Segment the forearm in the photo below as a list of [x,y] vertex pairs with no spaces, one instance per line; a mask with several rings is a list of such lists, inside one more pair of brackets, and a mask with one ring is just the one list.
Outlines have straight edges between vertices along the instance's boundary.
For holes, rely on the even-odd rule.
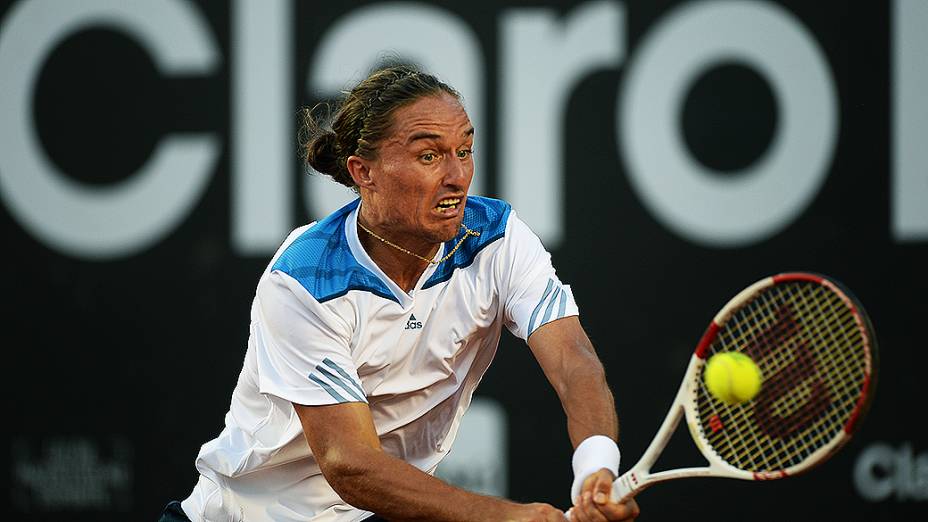
[[[559,394],[568,419],[568,429],[572,444],[575,449],[572,459],[574,478],[571,488],[571,498],[575,505],[584,502],[583,486],[590,486],[588,478],[592,473],[608,470],[610,478],[617,476],[620,456],[616,443],[618,439],[618,423],[612,394],[607,384],[603,368],[585,335],[582,342],[568,350]],[[599,508],[586,509],[590,514]],[[585,502],[590,502],[588,490]]]
[[567,417],[569,436],[574,447],[591,435],[603,435],[616,440],[618,435],[618,423],[613,397],[608,385],[603,367],[591,342],[581,326],[577,317],[567,317],[542,326],[528,339],[528,343],[545,374],[557,393]]
[[568,366],[565,370],[565,377],[559,391],[559,396],[567,418],[569,436],[574,447],[587,438],[593,435],[605,435],[617,441],[619,428],[613,396],[606,380],[603,368],[591,347],[577,348],[584,352],[569,359],[574,360],[565,362]]
[[510,501],[476,494],[454,487],[378,449],[365,447],[359,447],[351,449],[351,459],[322,468],[328,481],[342,498],[353,506],[373,512],[390,520],[403,521],[416,521],[513,520],[520,505]]

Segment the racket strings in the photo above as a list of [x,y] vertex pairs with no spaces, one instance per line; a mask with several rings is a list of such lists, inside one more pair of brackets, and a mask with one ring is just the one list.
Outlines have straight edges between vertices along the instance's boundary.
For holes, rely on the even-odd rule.
[[[856,406],[860,395],[862,380],[855,380],[853,374],[860,369],[847,364],[855,360],[845,357],[826,357],[821,360],[827,367],[826,373],[843,377],[832,381],[832,389],[834,406],[827,411],[827,417],[823,423],[815,425],[804,438],[805,446],[802,452],[796,451],[790,456],[805,458],[817,448],[824,446],[833,438],[835,434],[821,428],[828,427],[836,427],[843,428]],[[831,349],[844,353],[853,345],[853,340],[847,333],[858,326],[853,313],[845,306],[836,309],[834,301],[818,300],[811,304],[817,308],[816,312],[828,316],[828,319],[840,324],[841,328],[827,331],[823,339]]]
[[[800,387],[800,391],[798,394],[794,389],[794,402],[797,404],[804,404],[809,399],[810,393],[808,386],[803,391]],[[812,444],[816,443],[815,436],[821,437],[820,429],[819,431],[814,425],[804,438],[806,443]],[[820,321],[821,317],[814,317],[817,312],[811,312],[808,310],[801,310],[805,313],[811,313],[813,314],[813,320]],[[808,419],[798,419],[798,423],[808,422]],[[774,405],[774,408],[782,410],[784,408],[779,405]],[[788,414],[794,412],[782,412]],[[795,450],[792,455],[796,455]],[[789,450],[788,447],[783,449]]]
[[[818,360],[829,367],[824,371],[828,375],[837,375],[843,377],[832,381],[833,386],[831,391],[838,394],[836,407],[826,410],[826,418],[821,422],[812,424],[791,447],[784,448],[784,459],[788,461],[800,461],[810,456],[814,451],[828,443],[834,436],[833,427],[844,427],[842,420],[847,418],[850,412],[846,407],[853,407],[855,401],[840,400],[847,395],[846,384],[853,381],[845,377],[850,369],[845,363],[848,359],[836,357],[825,357]],[[839,325],[841,328],[829,328],[822,331],[821,339],[827,346],[837,349],[839,353],[847,350],[851,345],[847,330],[854,327],[853,314],[844,306],[840,311],[836,309],[832,300],[825,299],[820,296],[814,296],[809,299],[799,300],[802,314],[809,316],[813,322],[824,321]],[[795,404],[805,404],[810,399],[811,389],[807,383],[803,392],[795,396]],[[813,420],[811,413],[800,420],[804,423],[809,423]],[[810,287],[823,294],[827,291],[824,287]],[[842,335],[840,340],[836,334]]]
[[[734,443],[728,429],[724,429],[720,432],[725,434],[727,453],[735,460],[734,464],[739,467],[753,467],[761,465],[768,469],[772,464],[766,452],[751,452],[751,448],[761,447],[762,443],[755,433],[749,432],[744,436],[736,436]],[[766,324],[760,322],[757,315],[741,311],[741,321],[729,321],[732,327],[721,331],[719,336],[724,345],[733,346],[744,346],[750,342],[756,341],[756,332],[761,331]],[[711,407],[716,418],[725,418],[723,426],[731,423],[742,424],[748,421],[748,410],[741,408],[724,408],[725,412],[719,413],[718,401],[705,401]],[[705,388],[705,384],[701,376],[697,376],[697,381],[702,389],[701,397],[710,397]],[[749,462],[744,459],[748,455],[755,457],[759,462]],[[765,300],[768,296],[761,295]]]
[[[742,452],[738,452],[744,441],[740,438],[734,438],[724,429],[724,425],[721,425],[721,429],[717,430],[713,428],[713,431],[721,435],[715,437],[715,442],[713,442],[713,448],[719,448],[724,440],[725,445],[725,452],[729,455],[739,456]],[[707,401],[707,409],[711,410],[712,415],[708,423],[703,422],[703,425],[707,424],[712,425],[711,419],[715,419],[721,422],[723,413],[718,406],[717,401]],[[697,386],[703,388],[697,397],[701,397],[707,394],[704,381],[699,374],[696,378]],[[701,407],[700,411],[703,411]]]
[[775,285],[763,291],[733,313],[722,326],[708,353],[740,350],[757,362],[764,377],[763,388],[758,398],[741,405],[727,405],[716,400],[709,394],[700,375],[696,377],[696,406],[703,435],[718,455],[731,465],[753,472],[773,472],[797,465],[828,444],[843,430],[858,404],[862,386],[869,371],[865,331],[859,318],[840,295],[827,286],[812,282],[801,281]]
[[[827,288],[815,285],[796,286],[783,287],[791,294],[792,300],[798,307],[800,316],[806,316],[807,324],[837,324],[840,328],[826,328],[817,333],[823,334],[820,340],[827,349],[847,350],[847,343],[841,343],[832,333],[845,331],[854,324],[842,324],[835,320],[833,301],[827,299]],[[792,421],[794,426],[807,425],[811,426],[791,445],[787,444],[783,449],[785,458],[802,460],[817,448],[831,440],[834,434],[827,429],[829,421],[837,422],[842,414],[841,407],[830,409],[832,419],[826,418],[823,422],[815,423],[810,422],[824,412],[811,407]],[[786,395],[787,399],[774,405],[775,409],[779,407],[785,417],[797,410],[802,413],[801,406],[806,405],[813,399],[810,382],[804,372],[782,380],[781,383],[800,382],[791,395]],[[832,362],[847,359],[831,357],[819,357],[806,361],[806,367],[793,365],[794,374],[808,371],[808,365]],[[820,389],[825,391],[829,407],[833,398],[829,389],[823,386],[821,381],[817,381]],[[841,372],[835,372],[836,365],[832,364],[830,368],[826,368],[824,374],[841,376]],[[830,318],[822,316],[825,312],[822,305],[829,303],[832,313]],[[830,384],[839,384],[845,380],[840,379],[831,379]],[[795,290],[800,288],[806,290],[798,295]],[[845,334],[844,339],[849,339]],[[827,408],[824,413],[829,413]]]
[[[786,444],[782,449],[784,461],[800,461],[808,457],[818,448],[828,443],[834,435],[829,428],[838,418],[827,419],[822,423],[812,422],[816,416],[830,412],[840,414],[842,408],[822,409],[809,408],[804,412],[799,408],[815,399],[813,395],[814,389],[808,379],[802,382],[803,375],[794,375],[784,381],[798,381],[802,383],[795,387],[785,401],[774,405],[775,409],[779,407],[785,417],[791,414],[796,415],[797,410],[801,415],[794,419],[793,425],[809,425],[810,427],[796,437],[792,444]],[[814,324],[831,320],[822,316],[821,304],[827,301],[820,296],[801,296],[807,299],[793,299],[798,303],[800,314],[805,316]],[[834,329],[827,329],[821,339],[825,346],[835,347],[833,336],[828,335]],[[821,381],[816,381],[819,385],[819,394],[824,390],[826,395],[817,397],[823,400],[827,398],[828,406],[832,403],[831,391],[821,385]],[[817,364],[836,360],[826,357],[808,360],[806,364]],[[809,286],[808,288],[820,293],[825,291],[822,287]],[[834,364],[825,369],[825,374],[834,374]],[[809,305],[815,305],[814,309]]]
[[[762,321],[758,319],[769,317],[770,313],[758,314],[754,313],[749,309],[745,309],[740,312],[739,320],[729,321],[730,328],[720,331],[721,346],[746,346],[750,343],[758,343],[757,332],[765,330],[769,321]],[[736,466],[743,468],[762,466],[768,470],[773,464],[768,457],[772,454],[768,451],[756,451],[755,448],[762,447],[763,443],[755,432],[747,432],[748,437],[739,437],[736,443],[731,442],[732,437],[728,436],[729,429],[724,431],[727,443],[728,454],[734,458]],[[749,423],[749,410],[742,408],[726,408],[725,414],[726,420],[724,425]],[[761,303],[769,309],[769,296],[761,294]],[[716,401],[706,401],[712,408],[715,415],[719,415],[716,405]],[[698,375],[697,380],[700,386],[704,388],[704,381]],[[751,456],[753,460],[745,460],[745,456]],[[716,351],[727,351],[723,348]],[[708,397],[705,393],[701,396]]]

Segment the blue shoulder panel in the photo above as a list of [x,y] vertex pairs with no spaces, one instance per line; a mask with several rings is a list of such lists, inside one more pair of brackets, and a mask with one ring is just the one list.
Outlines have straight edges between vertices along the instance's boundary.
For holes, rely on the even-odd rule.
[[[450,259],[444,263],[440,264],[432,275],[422,287],[428,288],[450,279],[455,269],[467,267],[473,262],[478,252],[498,239],[504,236],[511,208],[509,204],[500,200],[476,196],[468,196],[465,208],[463,223],[466,227],[480,233],[480,237],[468,237]],[[455,238],[445,243],[445,252],[450,252],[461,239],[465,232],[462,230]]]
[[317,223],[304,232],[288,246],[273,265],[272,270],[277,270],[287,274],[295,279],[320,303],[343,295],[352,290],[366,291],[395,302],[399,301],[382,281],[370,271],[358,263],[351,251],[346,238],[345,229],[346,218],[361,202],[358,198]]

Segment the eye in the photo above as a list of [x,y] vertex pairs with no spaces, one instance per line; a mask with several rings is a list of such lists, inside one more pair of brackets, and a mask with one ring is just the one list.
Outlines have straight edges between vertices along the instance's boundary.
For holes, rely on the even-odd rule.
[[457,151],[457,157],[460,159],[465,159],[473,155],[473,150],[471,149],[462,149]]
[[424,162],[426,163],[430,163],[434,161],[437,157],[437,154],[430,152],[420,155],[420,159]]

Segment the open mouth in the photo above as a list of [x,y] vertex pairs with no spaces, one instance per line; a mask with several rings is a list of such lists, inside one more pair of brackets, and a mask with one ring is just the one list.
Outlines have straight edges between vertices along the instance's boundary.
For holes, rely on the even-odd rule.
[[447,198],[442,200],[436,205],[435,209],[440,211],[451,210],[456,209],[461,202],[461,198]]

